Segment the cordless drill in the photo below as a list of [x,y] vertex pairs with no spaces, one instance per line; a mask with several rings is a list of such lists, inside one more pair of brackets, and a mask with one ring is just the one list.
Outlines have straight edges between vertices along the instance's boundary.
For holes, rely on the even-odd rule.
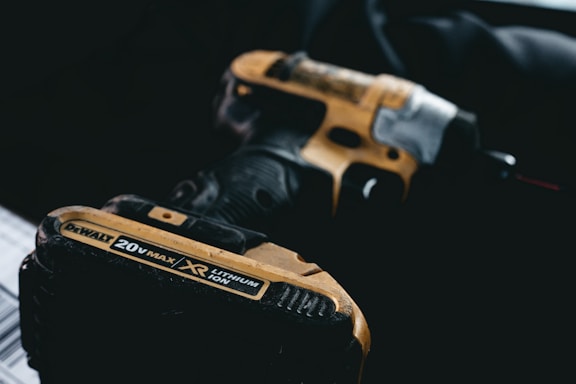
[[236,57],[222,78],[221,89],[215,101],[215,127],[234,134],[243,144],[238,151],[210,168],[201,171],[198,177],[181,182],[172,192],[170,201],[184,208],[226,221],[250,227],[270,228],[270,211],[276,218],[296,207],[304,207],[306,217],[334,217],[346,207],[358,208],[365,205],[382,207],[404,202],[408,198],[413,177],[431,168],[449,169],[452,173],[466,173],[482,159],[493,159],[492,165],[504,179],[514,162],[511,156],[481,149],[475,115],[428,91],[422,86],[405,79],[386,74],[373,75],[310,59],[304,52],[288,55],[282,52],[254,51]]
[[[215,99],[216,128],[226,128],[242,140],[242,145],[230,155],[178,184],[162,203],[134,195],[115,196],[100,209],[82,206],[61,207],[48,214],[38,228],[36,249],[23,260],[20,272],[20,291],[22,339],[31,366],[39,371],[43,384],[77,382],[155,382],[228,383],[232,381],[258,383],[360,383],[372,338],[362,311],[343,287],[315,262],[306,262],[299,254],[271,239],[268,233],[280,234],[303,222],[328,223],[342,210],[366,204],[384,205],[387,201],[402,202],[408,198],[412,179],[419,169],[441,163],[457,168],[469,163],[479,148],[474,116],[407,80],[388,75],[374,76],[312,60],[302,53],[290,55],[281,52],[253,51],[237,57],[222,78],[221,91]],[[331,255],[306,255],[306,259],[320,260]]]

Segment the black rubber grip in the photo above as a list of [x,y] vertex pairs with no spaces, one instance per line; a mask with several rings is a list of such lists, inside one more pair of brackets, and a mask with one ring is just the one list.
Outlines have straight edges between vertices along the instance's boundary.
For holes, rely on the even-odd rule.
[[228,157],[201,171],[191,179],[180,182],[174,189],[168,199],[170,203],[189,211],[231,224],[255,228],[275,214],[292,206],[300,188],[300,181],[297,165],[279,156],[275,155],[273,151],[262,148],[248,146]]

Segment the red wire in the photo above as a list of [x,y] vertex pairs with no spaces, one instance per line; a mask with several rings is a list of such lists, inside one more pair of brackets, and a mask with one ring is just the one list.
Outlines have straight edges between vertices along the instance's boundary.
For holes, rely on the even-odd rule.
[[517,180],[530,184],[548,189],[556,191],[561,191],[563,188],[559,185],[554,183],[548,182],[542,180],[526,177],[522,175],[519,174],[515,175],[515,176]]

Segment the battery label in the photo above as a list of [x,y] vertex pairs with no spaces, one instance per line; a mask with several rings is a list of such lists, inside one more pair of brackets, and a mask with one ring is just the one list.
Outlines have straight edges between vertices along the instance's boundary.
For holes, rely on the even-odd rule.
[[124,236],[120,236],[112,245],[112,248],[123,251],[123,252],[141,260],[148,261],[166,270],[176,271],[189,277],[198,279],[209,282],[254,296],[258,294],[263,285],[263,281],[249,277],[245,275],[190,257],[175,253],[135,239]]
[[62,224],[61,233],[65,236],[95,247],[121,256],[127,259],[159,269],[211,286],[253,299],[260,299],[270,283],[269,282],[212,262],[208,262],[199,255],[186,254],[180,250],[176,250],[154,244],[152,242],[92,223],[80,220],[73,220]]

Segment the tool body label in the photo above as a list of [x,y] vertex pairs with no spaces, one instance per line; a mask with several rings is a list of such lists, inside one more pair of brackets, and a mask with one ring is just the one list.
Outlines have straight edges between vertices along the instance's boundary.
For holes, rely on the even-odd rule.
[[208,262],[202,258],[189,256],[177,251],[158,246],[146,241],[110,229],[86,222],[71,221],[64,224],[61,228],[64,235],[104,250],[109,250],[126,258],[164,270],[199,282],[254,299],[259,299],[269,285],[268,281],[262,280],[217,264]]

